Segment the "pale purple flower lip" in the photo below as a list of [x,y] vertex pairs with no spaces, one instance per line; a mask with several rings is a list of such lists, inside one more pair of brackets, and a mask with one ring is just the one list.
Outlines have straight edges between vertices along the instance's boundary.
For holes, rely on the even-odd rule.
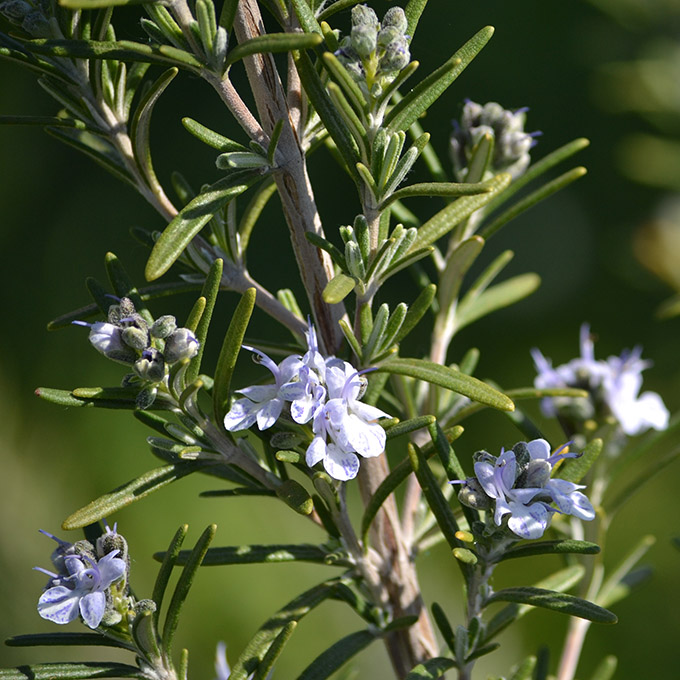
[[[563,452],[568,444],[563,445],[551,456],[549,443],[541,438],[526,443],[520,442],[511,451],[502,449],[498,458],[487,454],[474,454],[477,459],[474,465],[475,478],[463,481],[474,493],[481,494],[482,499],[475,500],[477,507],[494,507],[494,523],[499,527],[507,518],[507,527],[514,534],[525,539],[539,539],[548,527],[552,513],[559,512],[572,515],[583,520],[592,520],[595,516],[595,511],[585,495],[579,491],[583,486],[550,476],[554,464],[567,457],[578,457],[579,453]],[[461,492],[459,499],[464,503],[467,497]],[[474,491],[475,484],[479,485],[480,491]]]
[[336,480],[346,481],[355,477],[359,469],[359,456],[370,457],[379,456],[385,449],[386,433],[377,421],[390,415],[375,407],[361,402],[366,381],[360,376],[374,369],[357,370],[349,363],[334,357],[323,357],[319,351],[315,329],[310,325],[307,334],[308,350],[304,356],[290,355],[278,365],[265,354],[252,347],[243,347],[257,355],[259,363],[267,367],[274,377],[274,384],[256,385],[237,390],[242,396],[234,402],[224,419],[225,429],[232,431],[245,430],[257,423],[259,430],[271,428],[287,408],[293,421],[301,425],[311,423],[313,438],[306,451],[306,462],[311,467],[322,461],[327,473]]

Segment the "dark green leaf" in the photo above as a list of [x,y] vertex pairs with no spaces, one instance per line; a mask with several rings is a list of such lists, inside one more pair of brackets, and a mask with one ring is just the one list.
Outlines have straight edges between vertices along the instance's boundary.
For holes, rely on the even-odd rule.
[[314,608],[333,595],[337,581],[332,580],[320,584],[301,594],[286,605],[267,621],[263,625],[246,646],[231,670],[230,680],[246,680],[249,674],[255,671],[264,658],[267,652],[286,625],[293,621],[297,622]]
[[248,152],[247,147],[224,136],[206,127],[189,117],[182,118],[182,123],[189,132],[204,143],[221,152],[230,152],[235,151]]
[[82,663],[52,663],[28,665],[11,668],[0,669],[0,680],[87,680],[97,678],[124,678],[133,677],[145,680],[148,676],[137,667],[113,662],[86,662]]
[[152,318],[140,296],[139,292],[132,282],[124,267],[116,255],[111,252],[107,252],[105,258],[105,265],[110,284],[115,293],[119,297],[127,297],[131,299],[137,311],[144,317],[147,322],[151,322]]
[[226,63],[227,67],[237,61],[253,54],[266,52],[273,53],[314,48],[323,41],[322,35],[315,33],[268,33],[247,40],[241,43],[228,52]]
[[447,474],[448,480],[462,480],[466,478],[465,472],[444,432],[436,421],[428,428],[435,449]]
[[73,633],[47,633],[20,635],[9,638],[5,642],[6,646],[18,647],[41,646],[107,646],[128,649],[132,649],[130,645],[122,641],[112,638],[104,636],[98,633]]
[[222,279],[223,267],[223,260],[218,258],[212,264],[206,276],[201,297],[205,298],[206,303],[195,331],[196,338],[199,342],[199,348],[197,354],[191,359],[186,372],[186,382],[191,383],[197,379],[200,369],[202,359],[208,334],[209,327],[217,297],[219,292]]
[[498,409],[510,411],[514,410],[514,405],[510,398],[479,380],[453,369],[425,360],[417,359],[395,358],[385,362],[377,370],[391,373],[410,376],[445,388],[468,397],[473,400]]
[[386,430],[387,438],[388,440],[429,426],[436,422],[436,418],[430,415],[426,415],[406,420],[392,426]]
[[62,528],[66,530],[80,528],[110,516],[116,511],[185,476],[201,468],[205,464],[191,461],[179,463],[158,468],[148,471],[135,479],[102,496],[69,516],[63,523]]
[[354,656],[364,649],[376,639],[376,633],[371,630],[361,630],[346,636],[335,643],[321,654],[299,675],[298,680],[324,680],[328,678]]
[[555,476],[570,482],[578,483],[582,480],[601,453],[603,449],[603,439],[596,438],[589,442],[586,446],[581,456],[574,459],[564,459],[556,472]]
[[152,2],[154,0],[60,0],[59,5],[64,8],[78,10],[76,9],[90,10],[117,6],[141,4]]
[[185,524],[179,527],[172,539],[164,556],[156,578],[153,590],[152,599],[157,605],[155,616],[156,621],[158,620],[163,600],[172,571],[184,540],[188,531],[188,525]]
[[268,649],[262,661],[258,666],[256,671],[252,676],[252,680],[268,680],[270,677],[270,672],[281,652],[297,626],[297,621],[289,621],[282,629]]
[[[310,544],[275,544],[271,545],[246,545],[209,548],[203,560],[202,566],[212,566],[232,564],[273,563],[300,561],[319,563],[323,563],[327,552],[321,547]],[[190,551],[181,551],[175,564],[182,565],[186,563],[191,553]],[[156,553],[153,558],[160,561],[166,553]]]
[[197,542],[179,578],[171,599],[165,619],[162,635],[163,647],[166,653],[170,651],[173,637],[179,620],[179,614],[187,596],[197,571],[215,534],[217,528],[214,524],[207,527]]
[[454,667],[455,663],[452,659],[441,657],[436,657],[419,664],[410,671],[405,678],[405,680],[435,680],[442,677],[446,671]]
[[493,186],[485,182],[479,183],[455,183],[433,182],[431,183],[422,183],[410,185],[396,191],[383,201],[381,205],[382,208],[386,207],[396,200],[413,197],[430,197],[434,196],[449,197],[454,197],[474,195],[485,193],[493,190]]
[[605,623],[609,624],[617,622],[617,617],[611,612],[593,603],[571,595],[541,588],[527,586],[521,587],[508,588],[496,592],[487,599],[486,605],[496,602],[501,601],[525,604],[532,606],[546,608],[560,613],[574,616],[598,623]]
[[411,248],[412,251],[433,243],[447,233],[477,210],[485,205],[499,192],[506,188],[510,183],[511,179],[510,175],[505,173],[496,176],[487,182],[494,188],[486,193],[461,197],[450,204],[432,217],[419,228],[417,237]]
[[516,558],[532,556],[542,554],[596,554],[600,552],[600,547],[596,544],[591,542],[571,539],[563,539],[565,540],[533,541],[519,544],[506,550],[498,560],[499,561]]
[[281,485],[276,488],[276,495],[284,501],[287,505],[300,514],[305,515],[309,515],[313,510],[313,502],[310,495],[300,483],[291,479],[284,481]]
[[436,602],[432,604],[432,610],[433,618],[441,634],[444,641],[451,651],[455,656],[455,636],[449,620],[441,606]]
[[443,93],[460,74],[481,50],[492,36],[494,31],[493,27],[487,26],[474,36],[444,64],[427,77],[412,90],[389,112],[384,121],[384,126],[388,128],[388,132],[393,133],[399,130],[407,130]]
[[165,274],[192,240],[211,219],[219,211],[231,200],[245,191],[262,177],[247,170],[233,173],[213,184],[186,205],[168,225],[155,244],[146,266],[145,274],[148,281],[156,279]]

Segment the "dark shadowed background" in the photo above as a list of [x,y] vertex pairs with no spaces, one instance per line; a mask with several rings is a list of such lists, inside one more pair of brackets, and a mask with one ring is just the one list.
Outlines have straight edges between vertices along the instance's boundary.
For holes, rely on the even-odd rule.
[[[673,177],[673,145],[680,134],[680,70],[677,43],[680,25],[678,0],[576,2],[431,0],[411,48],[423,75],[439,65],[484,24],[496,26],[495,37],[422,122],[443,159],[447,157],[448,134],[465,97],[481,102],[495,100],[510,108],[529,106],[527,129],[542,131],[535,158],[579,136],[589,137],[591,146],[574,159],[590,171],[584,179],[505,227],[489,244],[482,264],[509,247],[517,253],[506,275],[532,271],[542,276],[542,287],[530,298],[463,331],[453,344],[448,360],[457,361],[470,346],[481,349],[478,376],[492,378],[507,387],[525,386],[534,380],[529,348],[536,346],[560,364],[578,353],[578,325],[587,320],[598,337],[595,353],[602,358],[639,343],[655,365],[646,372],[646,388],[660,392],[672,412],[680,407],[679,320],[658,321],[654,311],[674,291],[641,265],[634,252],[634,243],[662,243],[660,248],[645,251],[651,265],[666,257],[669,282],[680,261],[680,250],[673,251],[667,217],[680,176]],[[146,251],[127,234],[132,225],[159,230],[164,223],[143,200],[88,160],[35,128],[1,127],[0,132],[0,234],[2,310],[0,385],[1,523],[0,636],[55,629],[37,616],[36,603],[45,579],[30,567],[48,566],[52,543],[37,533],[38,527],[58,534],[61,521],[75,509],[156,464],[144,442],[147,432],[127,412],[62,409],[33,397],[36,386],[69,387],[118,383],[121,368],[102,359],[88,344],[85,330],[74,327],[48,334],[46,321],[87,302],[85,276],[104,278],[103,257],[108,250],[117,253],[140,283]],[[654,576],[627,600],[615,606],[619,625],[593,628],[586,643],[580,677],[586,679],[605,653],[620,657],[619,678],[666,677],[676,665],[680,612],[670,601],[677,596],[680,555],[670,542],[679,533],[676,464],[648,484],[617,517],[607,547],[609,564],[613,566],[644,533],[658,537],[646,561],[654,566]],[[217,484],[197,475],[165,489],[113,517],[128,540],[133,558],[133,584],[138,597],[150,596],[156,567],[150,556],[165,547],[178,525],[187,522],[192,540],[213,520],[219,525],[215,545],[320,540],[308,523],[269,500],[198,498],[198,493]],[[207,568],[200,573],[178,631],[177,644],[189,647],[192,677],[211,678],[215,642],[225,639],[233,659],[270,613],[327,575],[327,567],[268,565]],[[152,137],[158,175],[168,185],[171,170],[178,168],[196,185],[218,178],[213,154],[185,131],[179,120],[185,114],[240,140],[240,133],[212,91],[194,78],[177,77],[158,106]],[[302,623],[278,665],[275,678],[293,678],[318,653],[342,635],[364,626],[337,603],[327,603]],[[271,288],[298,287],[280,211],[273,200],[256,232],[249,262],[253,275]],[[557,655],[567,619],[539,611],[505,635],[503,646],[483,663],[479,675],[506,673],[509,666],[545,643]],[[351,222],[358,209],[351,186],[322,150],[309,164],[326,231]],[[58,108],[27,73],[0,61],[0,114],[53,114]],[[458,572],[447,549],[441,547],[420,558],[427,601],[438,600],[456,623],[462,607]],[[520,438],[502,416],[487,412],[472,419],[456,450],[463,460],[480,447],[493,451]],[[557,565],[549,559],[499,567],[496,586],[529,584]],[[386,654],[376,645],[356,659],[359,679],[389,677]],[[214,321],[216,327],[205,361],[214,361],[237,297],[223,292]],[[65,651],[0,648],[2,665],[67,658]],[[163,300],[153,311],[185,317],[193,298]],[[253,336],[286,339],[259,312],[254,318]],[[141,37],[134,8],[119,10],[127,22],[127,37]],[[427,334],[410,339],[406,350],[414,355],[424,351]],[[400,293],[411,285],[407,276],[399,279]],[[440,204],[416,206],[431,214]],[[546,424],[546,429],[560,444],[557,430]],[[375,4],[380,16],[390,3]],[[652,137],[661,145],[641,144]]]

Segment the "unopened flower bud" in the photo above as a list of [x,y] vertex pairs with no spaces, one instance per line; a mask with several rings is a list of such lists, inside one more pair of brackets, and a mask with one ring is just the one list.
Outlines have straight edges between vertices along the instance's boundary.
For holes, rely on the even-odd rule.
[[164,355],[166,360],[169,364],[173,364],[180,360],[193,358],[198,353],[200,344],[193,332],[186,328],[179,328],[166,339],[165,344]]
[[149,344],[149,337],[147,332],[135,326],[130,326],[122,329],[121,334],[122,340],[130,347],[136,350],[141,351],[145,349]]
[[469,478],[465,482],[458,494],[458,498],[460,502],[468,507],[479,510],[484,510],[491,507],[491,500],[484,492],[480,484],[473,478]]
[[544,487],[550,478],[552,469],[551,464],[546,460],[538,459],[540,460],[532,460],[529,464],[524,474],[517,479],[516,484],[517,487],[532,488],[540,488]]
[[379,20],[374,10],[366,5],[356,5],[351,12],[351,17],[352,27],[361,26],[366,26],[376,31],[379,29]]
[[375,28],[367,25],[359,25],[353,27],[351,33],[351,40],[352,46],[359,56],[364,59],[369,58],[375,51],[377,43],[377,32]]
[[377,37],[377,42],[379,46],[385,47],[392,42],[401,38],[403,38],[403,34],[398,29],[393,26],[385,26],[378,32]]
[[392,42],[386,46],[384,54],[380,61],[380,70],[385,73],[399,71],[406,67],[410,60],[410,51],[406,39],[402,37]]
[[133,349],[123,342],[122,333],[120,328],[110,323],[100,322],[92,324],[90,331],[89,338],[92,345],[101,353],[109,359],[123,363],[133,363],[137,357]]
[[151,327],[150,332],[152,337],[162,339],[166,338],[174,332],[177,328],[176,318],[171,315],[163,315],[156,320]]
[[408,22],[404,10],[400,7],[393,7],[388,9],[383,18],[382,26],[387,28],[387,26],[396,28],[402,34],[407,30]]
[[111,323],[116,324],[120,322],[121,320],[130,318],[137,313],[133,303],[130,298],[124,297],[120,299],[119,304],[112,305],[109,307],[108,314],[108,321]]
[[345,245],[345,260],[350,274],[360,280],[365,279],[365,267],[359,247],[354,241],[348,241]]
[[165,374],[165,363],[163,355],[157,350],[153,348],[148,348],[143,351],[142,356],[133,365],[134,370],[140,378],[153,382],[158,382],[164,378]]
[[26,15],[22,22],[22,27],[30,36],[41,38],[50,37],[51,33],[50,25],[47,19],[40,10],[34,10]]
[[23,0],[8,0],[5,2],[0,3],[0,14],[4,16],[12,22],[20,23],[32,10],[32,6]]

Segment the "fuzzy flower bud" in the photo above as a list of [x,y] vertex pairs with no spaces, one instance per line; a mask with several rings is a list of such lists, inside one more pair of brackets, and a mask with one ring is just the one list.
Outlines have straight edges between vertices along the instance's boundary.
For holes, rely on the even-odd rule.
[[177,330],[176,318],[171,315],[164,315],[155,320],[155,321],[151,327],[150,331],[151,337],[163,339],[166,338]]
[[410,52],[408,44],[405,38],[400,37],[388,44],[385,48],[385,52],[380,61],[380,72],[388,74],[400,71],[407,66],[410,61]]
[[142,352],[142,356],[134,363],[133,368],[135,372],[141,379],[153,382],[159,382],[165,377],[165,363],[163,354],[154,348],[147,348]]
[[351,17],[352,27],[365,26],[374,30],[377,32],[380,25],[378,18],[374,10],[366,5],[355,5],[351,12]]
[[351,45],[356,52],[362,59],[366,59],[370,57],[376,49],[377,41],[377,31],[373,27],[363,24],[352,27],[351,36]]
[[166,360],[169,364],[173,364],[180,360],[193,358],[199,352],[199,342],[193,332],[186,328],[179,328],[166,338],[165,344],[164,355]]
[[145,350],[149,343],[149,337],[147,332],[135,326],[130,326],[123,329],[121,333],[122,340],[130,347],[139,351]]
[[387,10],[383,18],[382,27],[395,27],[402,35],[406,31],[408,24],[406,16],[403,9],[395,6]]

